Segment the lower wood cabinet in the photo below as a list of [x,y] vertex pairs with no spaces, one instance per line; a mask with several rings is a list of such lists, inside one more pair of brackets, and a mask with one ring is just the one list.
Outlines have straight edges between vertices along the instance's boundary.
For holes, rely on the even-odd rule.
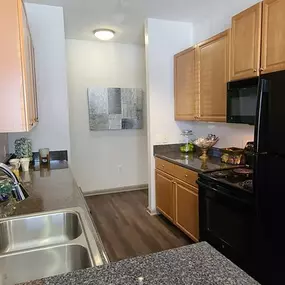
[[[196,185],[194,180],[191,184],[186,183],[177,177],[180,171],[186,170],[183,168],[173,164],[173,173],[167,173],[158,168],[161,164],[161,160],[157,159],[156,164],[156,171],[155,175],[156,181],[156,202],[157,210],[177,226],[194,241],[199,241],[199,222],[198,199],[198,188],[192,185]],[[197,177],[197,173],[193,171],[193,179]]]
[[198,200],[198,189],[190,185],[185,184],[180,182],[175,182],[176,194],[176,203],[175,207],[176,211],[176,225],[195,241],[198,241],[199,237],[199,233]]
[[156,171],[156,205],[158,210],[169,219],[169,220],[174,221],[174,196],[173,181],[172,177],[166,174],[159,171]]

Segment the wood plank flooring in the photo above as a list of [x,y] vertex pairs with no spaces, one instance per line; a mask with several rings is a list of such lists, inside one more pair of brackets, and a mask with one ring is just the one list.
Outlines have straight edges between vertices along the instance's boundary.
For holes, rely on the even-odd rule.
[[194,243],[187,236],[167,220],[161,216],[151,216],[146,212],[147,202],[147,190],[136,191],[112,194],[85,197],[95,223],[102,240],[107,253],[111,261],[116,261],[127,258],[161,251]]

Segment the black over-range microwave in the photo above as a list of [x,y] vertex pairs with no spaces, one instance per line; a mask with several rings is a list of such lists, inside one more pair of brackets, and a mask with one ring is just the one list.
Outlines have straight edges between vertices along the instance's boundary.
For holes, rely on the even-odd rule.
[[227,82],[227,123],[234,123],[254,125],[255,121],[257,106],[258,96],[258,92],[259,77],[237,81]]

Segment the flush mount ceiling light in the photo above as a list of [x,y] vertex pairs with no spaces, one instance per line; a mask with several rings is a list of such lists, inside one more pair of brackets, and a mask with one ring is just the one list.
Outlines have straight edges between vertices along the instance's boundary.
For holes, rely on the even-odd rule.
[[101,40],[105,41],[110,40],[114,37],[115,33],[113,30],[107,29],[98,29],[94,31],[94,33],[95,37]]

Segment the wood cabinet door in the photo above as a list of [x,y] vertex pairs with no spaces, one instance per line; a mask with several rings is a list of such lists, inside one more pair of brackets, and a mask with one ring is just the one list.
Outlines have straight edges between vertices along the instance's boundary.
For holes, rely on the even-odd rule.
[[175,221],[177,226],[183,230],[188,236],[195,241],[199,241],[199,223],[198,200],[198,189],[190,185],[187,185],[183,183],[177,181],[175,182],[176,188],[176,215],[176,219]]
[[174,56],[174,84],[175,106],[175,120],[193,120],[196,114],[195,107],[196,102],[195,69],[195,47],[186,50]]
[[173,181],[172,177],[162,172],[156,170],[156,205],[157,209],[171,221],[173,222],[174,220],[174,196]]
[[29,131],[33,126],[34,114],[33,91],[33,77],[31,61],[31,44],[29,28],[27,19],[24,7],[22,1],[18,0],[19,25],[20,42],[21,50],[22,77],[23,93],[25,109],[26,131]]
[[263,7],[263,18],[262,41],[262,47],[261,70],[261,74],[268,73],[283,70],[285,70],[285,0],[264,0]]
[[33,89],[34,113],[34,123],[36,124],[39,122],[38,107],[37,87],[36,76],[35,58],[35,54],[33,44],[31,39],[31,60],[33,79]]
[[226,104],[227,84],[229,76],[229,49],[230,31],[227,30],[202,43],[199,44],[197,49],[199,72],[199,107],[200,111],[199,120],[203,121],[222,122],[226,122]]
[[260,63],[261,41],[261,32],[262,10],[262,4],[261,2],[240,13],[232,18],[231,48],[231,60],[230,64],[231,70],[231,76],[230,80],[237,80],[245,78],[249,78],[254,77],[259,75]]

